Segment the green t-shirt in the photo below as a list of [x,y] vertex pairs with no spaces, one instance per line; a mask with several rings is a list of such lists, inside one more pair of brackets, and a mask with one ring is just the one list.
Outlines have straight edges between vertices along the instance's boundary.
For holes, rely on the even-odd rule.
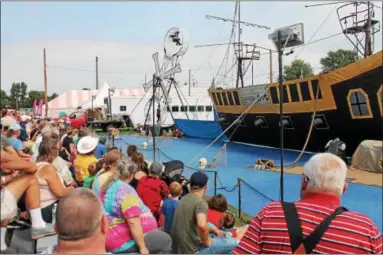
[[91,176],[93,175],[90,175],[86,178],[85,179],[83,183],[83,187],[90,188],[90,186],[93,181],[95,177],[95,175]]
[[180,201],[175,211],[173,219],[171,234],[172,240],[172,252],[178,254],[195,254],[201,247],[201,241],[199,236],[196,217],[197,213],[202,213],[207,215],[208,209],[208,205],[206,201],[198,195],[191,193],[189,193]]

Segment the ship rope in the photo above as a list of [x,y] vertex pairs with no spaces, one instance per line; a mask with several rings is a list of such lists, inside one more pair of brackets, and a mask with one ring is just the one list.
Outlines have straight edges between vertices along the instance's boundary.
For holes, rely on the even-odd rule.
[[191,160],[188,164],[189,165],[192,163],[208,149],[215,143],[231,128],[236,124],[240,124],[241,123],[243,119],[242,118],[252,107],[255,104],[260,100],[261,100],[263,96],[267,93],[268,89],[270,88],[272,84],[269,84],[261,94],[257,97],[255,99],[245,110],[242,114],[235,119],[232,124],[231,124],[218,136],[207,146]]
[[[318,84],[315,98],[314,105],[311,122],[307,137],[304,145],[300,153],[296,159],[292,162],[282,166],[290,168],[291,168],[295,166],[295,165],[301,158],[305,152],[308,144],[310,140],[311,134],[314,126],[314,122],[317,109],[319,92],[320,90],[320,85]],[[282,165],[275,165],[275,168],[280,168],[281,166]]]

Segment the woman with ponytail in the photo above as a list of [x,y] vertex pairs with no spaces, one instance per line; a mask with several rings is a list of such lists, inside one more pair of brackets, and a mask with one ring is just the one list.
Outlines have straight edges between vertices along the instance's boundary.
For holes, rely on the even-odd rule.
[[103,169],[98,172],[95,177],[93,182],[92,189],[97,195],[99,195],[100,189],[109,178],[110,177],[115,173],[117,165],[121,160],[122,156],[119,150],[111,150],[110,152],[105,155],[104,165]]
[[129,185],[133,177],[133,174],[137,171],[137,167],[132,161],[120,161],[116,166],[115,171],[109,175],[108,179],[101,186],[99,192],[99,196],[104,206],[104,211],[109,221],[109,228],[106,241],[106,250],[113,253],[123,253],[158,254],[167,254],[171,252],[171,239],[169,235],[158,229],[156,220],[152,214],[139,197],[134,188]]

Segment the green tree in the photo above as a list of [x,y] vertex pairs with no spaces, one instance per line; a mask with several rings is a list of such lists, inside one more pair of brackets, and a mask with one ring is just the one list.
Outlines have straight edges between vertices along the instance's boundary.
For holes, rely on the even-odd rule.
[[313,70],[312,66],[308,63],[304,62],[303,60],[297,59],[293,61],[292,61],[290,65],[285,65],[284,68],[284,79],[285,81],[302,78],[308,77],[313,75]]
[[28,92],[28,101],[29,101],[31,105],[35,99],[38,100],[43,99],[44,97],[44,91],[40,91],[32,90]]
[[5,91],[1,89],[0,100],[1,104],[0,102],[0,107],[3,107],[8,103],[9,99],[8,95],[7,95],[6,91]]
[[48,101],[50,101],[59,96],[57,93],[53,93],[52,95],[48,97]]
[[338,49],[337,51],[328,51],[327,56],[320,59],[320,64],[322,65],[323,71],[328,72],[328,71],[332,71],[338,68],[341,68],[357,61],[361,59],[359,57],[357,52],[349,50]]

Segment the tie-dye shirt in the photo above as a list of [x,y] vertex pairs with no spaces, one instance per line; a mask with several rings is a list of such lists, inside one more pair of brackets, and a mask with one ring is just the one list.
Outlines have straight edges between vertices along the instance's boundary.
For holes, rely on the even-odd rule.
[[109,226],[110,228],[107,235],[106,244],[106,250],[115,253],[119,253],[125,251],[135,245],[135,242],[131,234],[129,226],[126,220],[130,218],[139,217],[144,235],[149,232],[157,228],[157,222],[150,211],[141,200],[133,187],[126,183],[118,180],[109,187],[105,193],[100,190],[100,198],[104,206],[104,211],[109,221]]
[[99,198],[100,196],[100,194],[99,194],[101,186],[106,182],[108,178],[112,176],[113,172],[109,171],[110,172],[105,172],[104,170],[100,170],[96,175],[93,181],[92,190],[96,193]]

